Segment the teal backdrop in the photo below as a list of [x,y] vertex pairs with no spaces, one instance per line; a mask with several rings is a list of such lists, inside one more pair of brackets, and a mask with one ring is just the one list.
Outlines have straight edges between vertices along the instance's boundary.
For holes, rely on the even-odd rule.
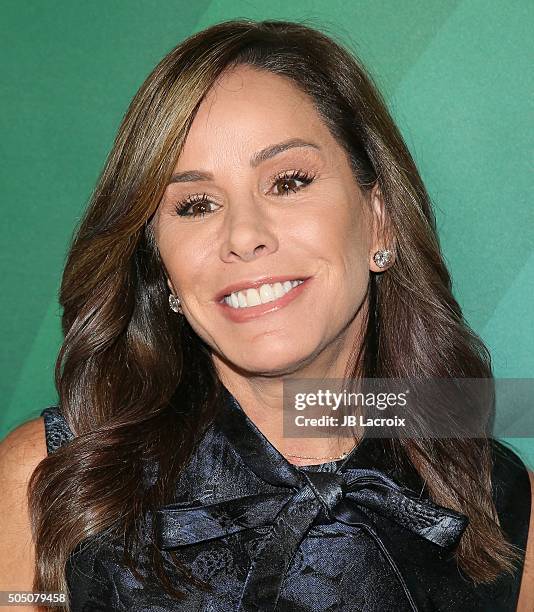
[[[81,216],[129,101],[158,60],[185,37],[214,23],[236,17],[298,20],[323,29],[354,50],[366,65],[379,85],[420,169],[434,203],[442,246],[454,281],[454,290],[468,321],[490,348],[497,378],[534,378],[534,213],[532,195],[534,20],[534,3],[530,0],[382,0],[275,0],[265,1],[103,0],[3,0],[0,23],[0,64],[3,77],[0,121],[2,126],[0,175],[2,199],[2,355],[0,437],[56,401],[52,369],[61,340],[60,317],[57,295],[69,240]],[[534,438],[528,437],[507,440],[534,467]]]

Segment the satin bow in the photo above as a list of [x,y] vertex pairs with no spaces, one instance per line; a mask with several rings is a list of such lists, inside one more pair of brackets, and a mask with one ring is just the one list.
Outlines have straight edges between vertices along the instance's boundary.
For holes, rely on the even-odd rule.
[[378,532],[374,523],[369,517],[368,511],[376,513],[445,550],[453,549],[457,545],[468,522],[465,516],[420,498],[411,490],[401,486],[378,469],[350,468],[334,473],[297,470],[287,463],[283,479],[285,487],[278,493],[255,494],[212,504],[180,503],[164,506],[156,512],[156,531],[160,549],[172,549],[212,539],[221,538],[248,529],[268,526],[268,530],[250,566],[238,608],[239,612],[259,611],[266,612],[275,610],[279,598],[282,581],[299,546],[312,525],[338,522],[356,527],[364,531],[381,551],[400,582],[411,609],[415,612],[419,609],[402,573],[386,546],[386,536]]

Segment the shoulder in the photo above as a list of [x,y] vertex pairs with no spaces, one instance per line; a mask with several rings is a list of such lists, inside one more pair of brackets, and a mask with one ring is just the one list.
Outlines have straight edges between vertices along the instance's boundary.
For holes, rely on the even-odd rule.
[[24,423],[13,430],[0,444],[0,485],[2,492],[0,499],[0,523],[2,527],[2,536],[0,546],[0,564],[1,588],[32,589],[34,556],[27,502],[27,487],[29,479],[37,466],[47,455],[44,421],[42,416]]
[[7,503],[21,502],[25,492],[25,485],[36,467],[47,455],[45,428],[43,417],[38,417],[20,425],[10,432],[0,444],[0,480],[2,491],[0,498],[0,509],[5,512]]
[[21,424],[8,434],[0,444],[0,475],[4,478],[11,479],[15,473],[21,474],[35,467],[43,459],[47,456],[47,450],[44,417],[40,416]]

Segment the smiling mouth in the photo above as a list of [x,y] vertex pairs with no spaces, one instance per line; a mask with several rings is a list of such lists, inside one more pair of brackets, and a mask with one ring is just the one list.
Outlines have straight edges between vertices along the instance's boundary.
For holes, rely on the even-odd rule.
[[220,302],[236,310],[249,308],[274,302],[291,292],[296,287],[303,283],[305,279],[294,279],[294,280],[261,285],[259,288],[251,288],[234,292],[224,297]]

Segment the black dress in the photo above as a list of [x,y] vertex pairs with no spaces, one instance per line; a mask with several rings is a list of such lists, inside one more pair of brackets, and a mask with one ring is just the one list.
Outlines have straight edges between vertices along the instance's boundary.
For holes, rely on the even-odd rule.
[[[344,460],[299,468],[289,463],[263,435],[227,390],[224,407],[206,432],[176,486],[175,501],[148,518],[145,534],[146,552],[137,559],[141,574],[149,573],[149,528],[156,520],[158,546],[167,565],[170,550],[177,550],[191,572],[214,586],[210,593],[181,581],[175,573],[177,587],[188,595],[180,602],[168,595],[154,579],[143,585],[121,562],[121,544],[101,536],[84,542],[71,554],[66,570],[73,612],[124,610],[139,612],[177,610],[212,612],[252,611],[303,612],[414,612],[515,612],[523,567],[521,563],[514,575],[506,574],[490,585],[476,585],[458,568],[452,553],[462,536],[468,518],[431,502],[416,471],[399,474],[377,438],[365,438]],[[493,495],[501,523],[510,540],[524,552],[527,540],[531,498],[528,472],[518,456],[502,444],[494,441]],[[49,453],[73,438],[58,408],[43,409]]]

